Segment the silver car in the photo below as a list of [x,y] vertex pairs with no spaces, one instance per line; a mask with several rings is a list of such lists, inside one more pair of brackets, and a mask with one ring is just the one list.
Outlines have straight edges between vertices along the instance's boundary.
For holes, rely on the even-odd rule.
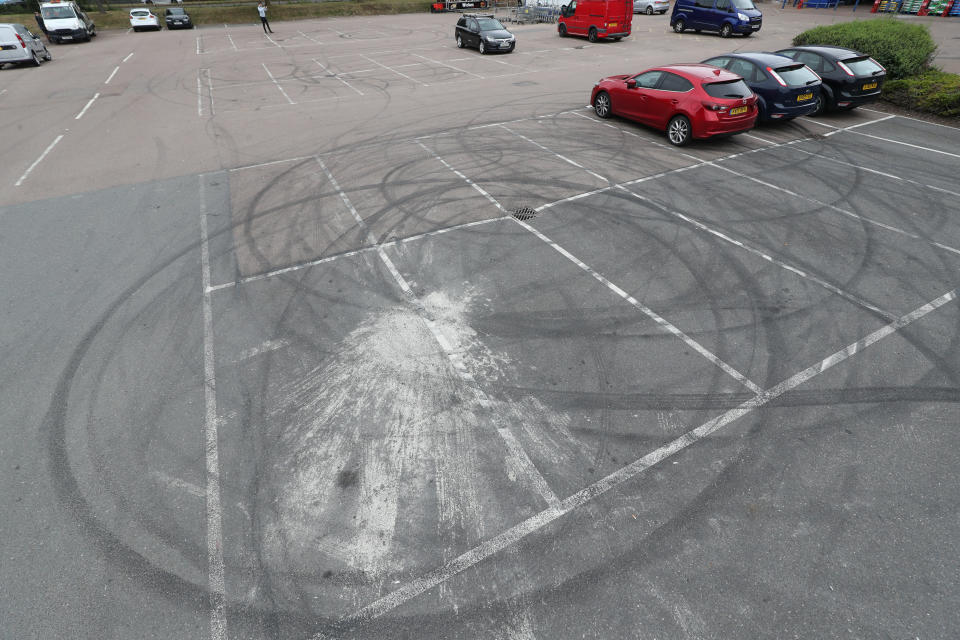
[[669,8],[669,0],[634,0],[633,5],[633,13],[645,13],[649,15],[656,13],[664,14]]
[[36,36],[31,33],[23,24],[15,23],[0,23],[0,65],[9,62],[28,62],[40,67],[42,60],[51,60],[52,58],[44,43]]

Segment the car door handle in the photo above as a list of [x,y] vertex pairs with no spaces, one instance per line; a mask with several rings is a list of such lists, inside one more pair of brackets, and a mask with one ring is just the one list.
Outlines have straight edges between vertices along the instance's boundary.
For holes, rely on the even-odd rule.
[[672,98],[671,103],[675,105],[679,104],[679,100],[675,99],[673,99]]

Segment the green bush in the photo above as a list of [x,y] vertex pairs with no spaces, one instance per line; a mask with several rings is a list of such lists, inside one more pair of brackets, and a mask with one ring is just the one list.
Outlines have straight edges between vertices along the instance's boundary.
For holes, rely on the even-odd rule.
[[960,117],[960,75],[934,70],[928,70],[916,76],[887,82],[882,89],[884,99],[900,106],[949,117]]
[[892,18],[877,18],[815,27],[799,34],[793,40],[793,45],[833,45],[856,50],[871,56],[886,68],[890,78],[902,78],[920,73],[926,68],[936,50],[936,45],[926,26],[906,23]]

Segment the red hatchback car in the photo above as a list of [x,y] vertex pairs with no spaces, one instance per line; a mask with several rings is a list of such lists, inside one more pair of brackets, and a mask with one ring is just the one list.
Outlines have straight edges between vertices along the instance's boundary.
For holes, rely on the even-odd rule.
[[591,102],[598,116],[604,118],[617,115],[665,130],[672,145],[683,146],[694,138],[706,138],[745,132],[753,127],[758,115],[757,98],[739,75],[706,64],[674,64],[647,70],[638,74],[610,76],[599,81],[593,88]]

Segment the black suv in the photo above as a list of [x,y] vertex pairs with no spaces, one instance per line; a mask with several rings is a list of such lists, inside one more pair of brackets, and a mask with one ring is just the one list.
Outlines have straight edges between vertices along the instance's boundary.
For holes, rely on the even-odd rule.
[[887,71],[871,57],[853,50],[832,46],[822,46],[799,46],[777,51],[777,54],[789,57],[797,62],[805,64],[819,75],[823,82],[817,101],[817,108],[812,115],[820,115],[835,108],[848,110],[879,99]]
[[164,15],[167,28],[170,29],[175,29],[179,28],[192,29],[193,25],[191,18],[183,8],[177,7],[165,9]]
[[514,35],[509,31],[492,15],[464,14],[458,21],[455,31],[455,36],[457,47],[462,48],[466,46],[476,47],[481,54],[497,51],[513,52],[516,42]]

